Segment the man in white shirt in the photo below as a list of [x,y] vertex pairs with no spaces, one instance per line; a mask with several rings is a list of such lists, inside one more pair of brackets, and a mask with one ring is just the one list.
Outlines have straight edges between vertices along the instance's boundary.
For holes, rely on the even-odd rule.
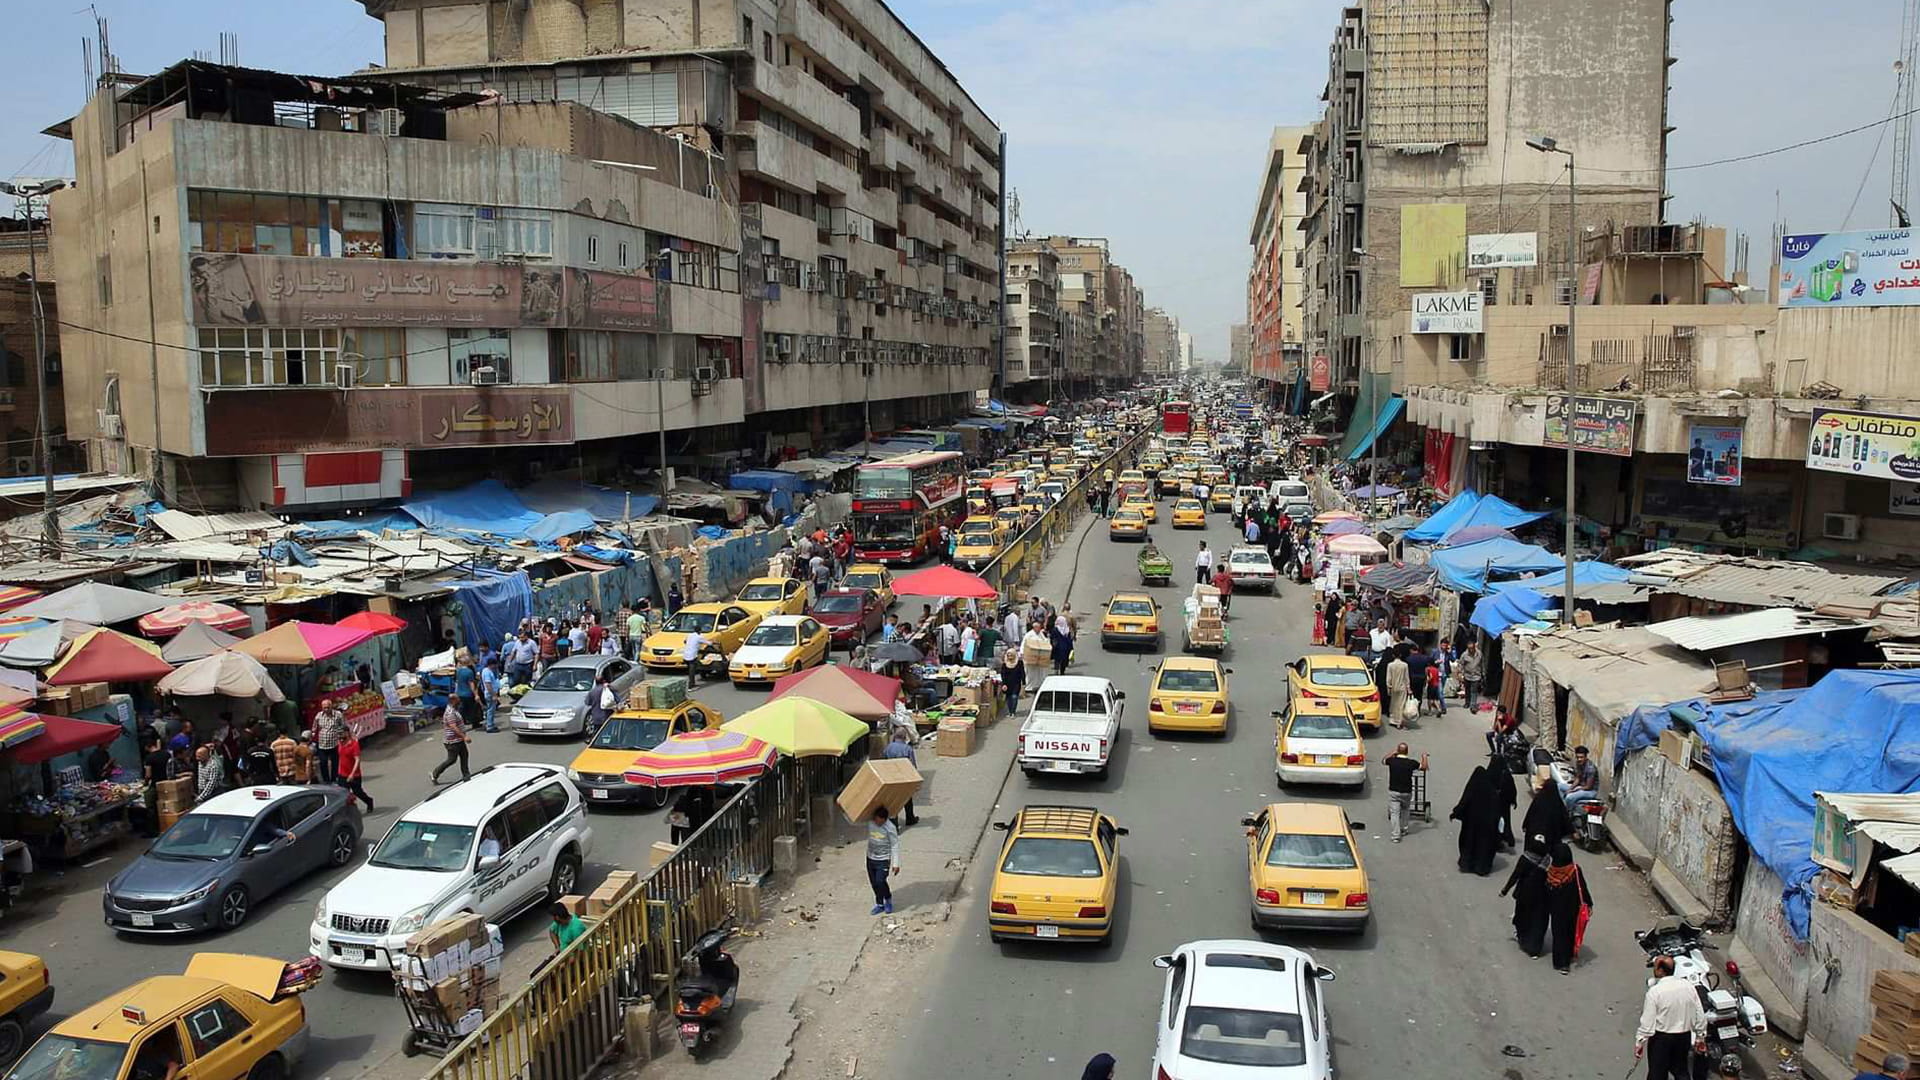
[[1647,1057],[1649,1080],[1689,1080],[1689,1052],[1706,1053],[1705,1017],[1695,984],[1674,975],[1675,963],[1670,956],[1655,957],[1653,968],[1656,980],[1646,993],[1636,1033],[1635,1058]]
[[1194,567],[1196,575],[1196,584],[1206,584],[1209,580],[1213,565],[1212,553],[1208,550],[1206,541],[1202,539],[1194,559]]
[[1385,654],[1394,644],[1393,634],[1388,630],[1385,620],[1377,620],[1375,627],[1370,632],[1370,650],[1375,658]]
[[691,630],[686,635],[683,643],[682,658],[686,665],[689,687],[697,683],[697,662],[701,650],[708,642],[698,630]]
[[958,657],[961,634],[952,620],[941,624],[936,631],[939,657],[942,663],[953,663]]

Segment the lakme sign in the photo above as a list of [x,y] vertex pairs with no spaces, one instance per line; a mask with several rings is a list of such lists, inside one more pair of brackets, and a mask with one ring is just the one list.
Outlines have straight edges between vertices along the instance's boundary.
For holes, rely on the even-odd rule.
[[1483,332],[1483,296],[1477,289],[1459,292],[1414,294],[1412,298],[1411,332],[1417,334],[1462,334]]

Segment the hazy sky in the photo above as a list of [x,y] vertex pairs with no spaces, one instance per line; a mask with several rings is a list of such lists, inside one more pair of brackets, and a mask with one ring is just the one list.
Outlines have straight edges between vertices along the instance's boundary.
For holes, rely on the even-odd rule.
[[[1153,303],[1177,313],[1203,357],[1224,358],[1228,324],[1243,319],[1247,234],[1271,126],[1308,122],[1317,114],[1329,43],[1341,4],[1320,0],[893,0],[896,9],[1010,135],[1009,173],[1027,230],[1107,237]],[[1898,0],[1857,0],[1829,4],[1752,0],[1736,5],[1677,0],[1674,11],[1671,161],[1677,166],[1755,152],[1871,122],[1889,111],[1900,18]],[[243,64],[305,73],[345,73],[381,57],[380,27],[355,0],[96,0],[125,69],[147,73],[199,50],[215,52],[221,29],[238,33]],[[1754,278],[1763,281],[1775,211],[1799,232],[1886,224],[1892,130],[1885,126],[1821,145],[1740,164],[1672,173],[1670,215],[1681,221],[1699,216],[1751,233]],[[37,134],[41,128],[76,111],[84,98],[80,40],[94,29],[91,13],[58,5],[9,24],[4,112],[0,112],[0,175],[37,177],[71,172],[66,144]],[[1766,90],[1761,73],[1785,80]]]

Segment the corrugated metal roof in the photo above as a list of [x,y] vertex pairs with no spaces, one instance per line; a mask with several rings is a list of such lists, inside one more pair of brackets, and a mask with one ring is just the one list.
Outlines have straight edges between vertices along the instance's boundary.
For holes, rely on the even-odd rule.
[[1898,574],[1839,572],[1814,563],[1734,557],[1671,549],[1623,558],[1618,562],[1634,571],[1633,583],[1651,585],[1655,591],[1718,602],[1758,606],[1795,605],[1811,608],[1830,601],[1854,601],[1877,594],[1903,580]]
[[1815,792],[1816,800],[1825,804],[1854,824],[1866,821],[1886,821],[1920,825],[1920,793],[1847,793]]
[[1867,821],[1859,824],[1856,830],[1878,842],[1903,853],[1910,853],[1920,849],[1920,824],[1883,821]]
[[1714,684],[1712,667],[1643,628],[1611,625],[1570,629],[1559,625],[1526,639],[1535,663],[1547,678],[1579,695],[1594,711],[1611,720],[1624,716],[1640,705],[1662,705],[1702,695]]
[[1813,615],[1790,607],[1775,607],[1734,614],[1680,618],[1647,625],[1648,632],[1689,650],[1704,651],[1755,642],[1819,634],[1833,631],[1866,629],[1872,626],[1870,622]]
[[277,535],[287,530],[287,524],[273,515],[260,511],[247,511],[223,514],[199,515],[177,510],[163,510],[152,515],[152,522],[174,540],[194,540],[219,535],[237,534],[255,531],[267,531]]
[[1913,887],[1920,888],[1920,853],[1903,855],[1882,861],[1879,865]]

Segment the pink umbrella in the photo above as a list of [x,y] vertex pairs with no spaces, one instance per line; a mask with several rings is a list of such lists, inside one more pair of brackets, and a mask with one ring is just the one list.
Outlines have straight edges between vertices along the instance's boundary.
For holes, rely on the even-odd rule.
[[371,631],[295,620],[283,623],[232,646],[232,650],[246,654],[265,664],[309,664],[344,652],[374,636]]
[[137,622],[139,629],[150,637],[165,637],[179,633],[189,622],[200,621],[217,630],[230,631],[245,629],[251,626],[251,618],[245,613],[227,604],[201,600],[191,600],[169,606],[140,617]]
[[1321,527],[1322,534],[1330,537],[1368,533],[1369,529],[1365,523],[1349,519],[1338,519]]

